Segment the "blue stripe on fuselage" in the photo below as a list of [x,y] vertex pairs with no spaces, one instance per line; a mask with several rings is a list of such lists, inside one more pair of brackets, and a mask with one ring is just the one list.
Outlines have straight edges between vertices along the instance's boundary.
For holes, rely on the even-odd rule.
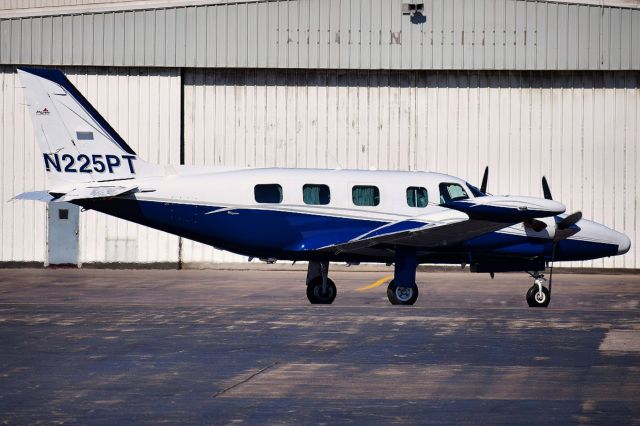
[[[107,200],[86,200],[77,202],[82,206],[157,229],[179,235],[212,246],[249,256],[289,259],[304,259],[310,257],[309,251],[325,246],[350,240],[390,223],[382,221],[340,217],[276,210],[250,208],[226,209],[214,214],[206,214],[223,208],[210,206],[138,200],[131,198],[114,198]],[[421,262],[452,263],[444,254],[448,252],[468,253],[471,259],[505,256],[527,258],[542,256],[547,260],[551,258],[552,246],[551,240],[496,232],[492,232],[469,240],[456,247],[451,246],[436,251],[434,260],[424,257]],[[617,254],[617,246],[595,242],[568,239],[560,242],[556,250],[556,260],[584,260]],[[348,259],[348,254],[342,254],[340,260]],[[416,225],[420,222],[408,221],[411,226]],[[357,261],[368,261],[359,255]],[[378,257],[369,261],[380,261]]]
[[207,214],[222,207],[135,200],[119,198],[102,201],[83,201],[79,203],[84,207],[172,233],[210,245],[238,253],[256,256],[277,256],[283,253],[307,250],[349,240],[384,225],[388,222],[263,209],[239,208],[212,214]]

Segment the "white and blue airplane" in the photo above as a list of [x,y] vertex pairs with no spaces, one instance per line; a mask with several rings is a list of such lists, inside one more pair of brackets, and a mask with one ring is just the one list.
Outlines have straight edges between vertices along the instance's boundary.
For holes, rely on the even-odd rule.
[[535,281],[525,296],[530,307],[546,307],[550,302],[551,280],[547,283],[542,272],[556,261],[577,261],[624,254],[631,248],[628,236],[595,222],[583,219],[580,211],[566,216],[564,204],[553,200],[546,179],[542,179],[544,198],[489,195],[486,190],[488,173],[486,169],[480,189],[455,176],[426,172],[266,168],[262,169],[237,169],[154,165],[141,159],[59,70],[22,68],[18,70],[46,170],[49,189],[20,194],[14,198],[50,202],[67,202],[197,241],[217,248],[268,261],[283,260],[309,262],[306,283],[309,302],[316,304],[331,304],[337,295],[336,286],[328,276],[330,262],[374,262],[394,264],[394,276],[386,291],[391,304],[412,305],[417,300],[416,267],[422,263],[470,265],[472,271],[490,273],[516,271],[527,272]]

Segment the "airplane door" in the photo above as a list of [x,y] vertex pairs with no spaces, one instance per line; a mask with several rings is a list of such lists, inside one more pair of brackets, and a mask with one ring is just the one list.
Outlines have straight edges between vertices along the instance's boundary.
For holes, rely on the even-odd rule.
[[47,265],[78,265],[79,255],[79,207],[69,203],[48,203],[48,232],[47,255]]

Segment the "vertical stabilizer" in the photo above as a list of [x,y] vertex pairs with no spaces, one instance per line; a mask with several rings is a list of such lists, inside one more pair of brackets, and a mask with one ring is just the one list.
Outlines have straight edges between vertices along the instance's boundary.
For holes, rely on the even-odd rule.
[[55,70],[21,68],[17,70],[25,92],[25,97],[34,127],[34,132],[38,142],[49,181],[54,185],[109,181],[142,177],[160,175],[160,167],[142,161],[131,148],[68,80],[61,71]]

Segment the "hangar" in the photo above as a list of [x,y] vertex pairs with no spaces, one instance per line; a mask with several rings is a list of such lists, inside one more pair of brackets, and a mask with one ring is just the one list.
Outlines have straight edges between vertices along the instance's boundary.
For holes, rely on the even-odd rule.
[[[312,167],[440,171],[478,182],[485,164],[491,168],[490,193],[541,195],[540,176],[547,176],[555,197],[572,210],[628,234],[634,243],[639,241],[640,133],[640,4],[634,1],[554,2],[542,0],[281,0],[200,1],[0,0],[0,138],[2,148],[0,198],[1,244],[0,263],[75,264],[185,264],[247,261],[242,257],[69,205],[44,206],[36,203],[6,202],[15,194],[44,187],[44,174],[15,71],[20,64],[60,68],[143,158],[159,163],[251,167]],[[640,269],[640,251],[633,246],[625,256],[573,264],[574,266]]]

